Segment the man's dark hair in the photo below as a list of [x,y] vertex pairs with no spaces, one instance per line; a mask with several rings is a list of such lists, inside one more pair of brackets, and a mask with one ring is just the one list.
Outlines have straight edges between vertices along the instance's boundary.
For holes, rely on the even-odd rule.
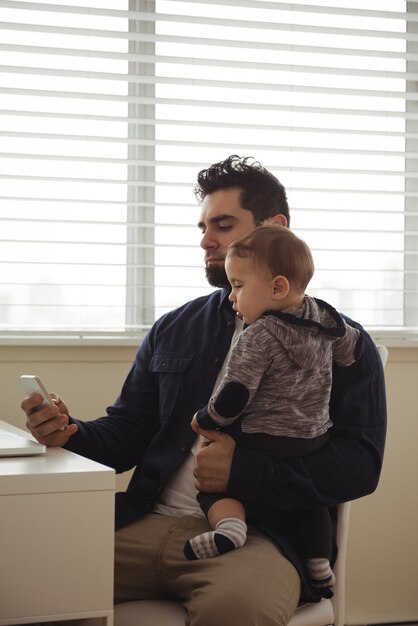
[[252,212],[257,225],[261,224],[268,218],[281,214],[285,216],[289,225],[290,217],[285,188],[278,179],[259,163],[251,157],[240,157],[236,155],[231,155],[225,160],[200,171],[197,178],[197,184],[195,188],[195,195],[201,201],[209,194],[221,189],[242,188],[241,201],[242,208]]

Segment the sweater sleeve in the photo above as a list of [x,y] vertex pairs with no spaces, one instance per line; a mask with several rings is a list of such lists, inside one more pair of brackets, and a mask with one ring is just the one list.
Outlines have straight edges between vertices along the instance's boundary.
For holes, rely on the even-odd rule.
[[211,399],[211,408],[210,410],[208,404],[196,413],[196,418],[199,425],[202,429],[214,430],[233,423],[242,413],[245,409],[248,403],[249,397],[249,390],[244,384],[237,382],[225,382],[217,392],[215,398]]
[[266,351],[259,339],[263,329],[255,324],[242,332],[231,351],[226,368],[225,374],[207,405],[195,414],[200,427],[208,429],[218,429],[228,426],[241,416],[251,402],[258,389],[268,364],[266,356]]
[[349,320],[350,326],[355,326],[362,334],[363,348],[360,358],[350,367],[333,366],[333,383],[330,406],[330,414],[333,424],[330,441],[316,452],[307,456],[288,459],[272,458],[250,449],[237,446],[235,449],[227,494],[246,502],[259,503],[276,510],[296,510],[332,505],[362,497],[374,491],[378,483],[382,466],[386,432],[386,406],[384,376],[381,361],[375,345],[363,328]]

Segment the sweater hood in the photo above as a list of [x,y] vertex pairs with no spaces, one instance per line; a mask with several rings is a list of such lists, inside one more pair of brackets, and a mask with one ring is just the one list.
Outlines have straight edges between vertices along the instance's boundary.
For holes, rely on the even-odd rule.
[[289,312],[271,311],[266,312],[260,321],[267,331],[271,333],[282,345],[287,352],[290,359],[295,362],[298,366],[309,369],[316,369],[332,360],[333,343],[346,332],[345,324],[339,313],[327,303],[320,300],[305,296],[302,307]]

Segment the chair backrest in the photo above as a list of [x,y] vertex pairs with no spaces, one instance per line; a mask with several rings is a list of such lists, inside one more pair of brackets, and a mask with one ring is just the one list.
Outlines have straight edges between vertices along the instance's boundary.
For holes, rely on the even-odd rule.
[[384,368],[385,367],[387,360],[388,356],[388,352],[387,348],[383,345],[377,345],[377,349],[381,358],[382,362]]

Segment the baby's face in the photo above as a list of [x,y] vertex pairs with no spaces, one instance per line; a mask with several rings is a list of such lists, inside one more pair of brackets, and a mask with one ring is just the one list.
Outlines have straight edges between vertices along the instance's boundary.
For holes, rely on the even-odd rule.
[[228,278],[232,288],[229,298],[233,304],[233,308],[239,317],[243,319],[245,323],[250,324],[259,319],[264,312],[271,309],[273,304],[273,300],[274,278],[268,270],[260,267],[256,267],[252,258],[248,257],[243,258],[236,255],[227,254],[225,263],[225,267]]

